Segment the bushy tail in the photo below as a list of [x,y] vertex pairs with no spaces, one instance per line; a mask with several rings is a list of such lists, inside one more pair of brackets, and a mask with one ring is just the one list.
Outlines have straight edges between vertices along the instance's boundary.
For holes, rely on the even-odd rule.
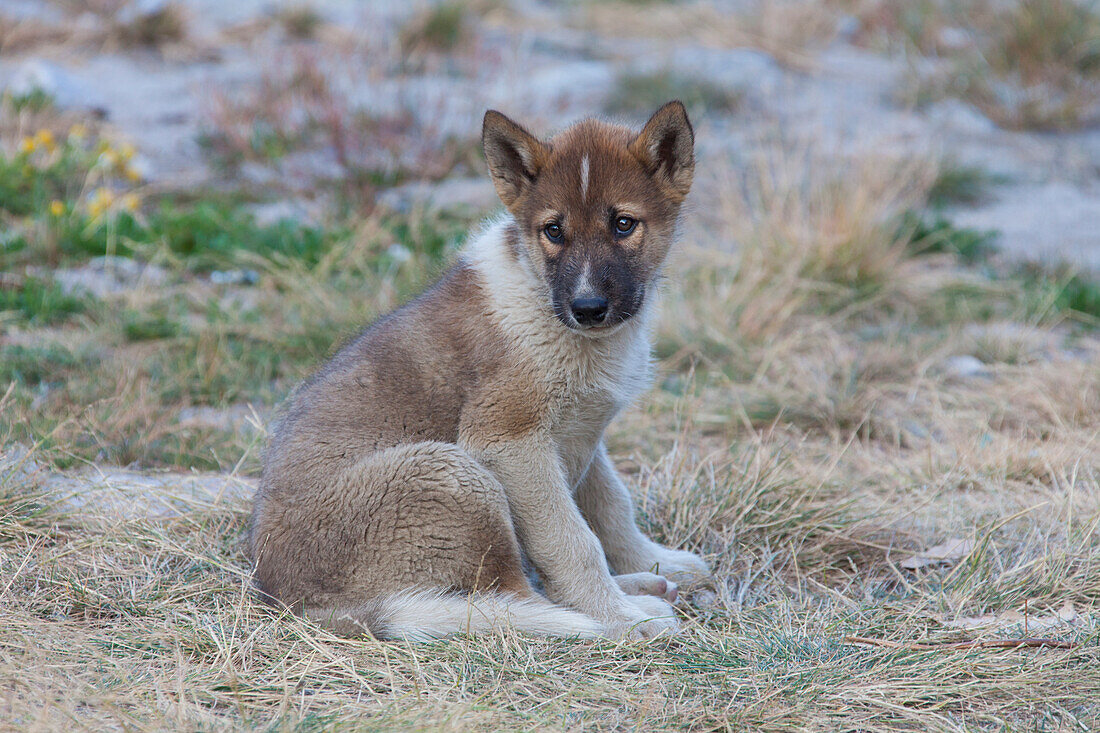
[[564,637],[594,638],[604,633],[603,626],[594,619],[541,598],[521,598],[511,594],[488,592],[465,594],[436,590],[417,590],[413,589],[375,599],[359,607],[327,610],[313,609],[306,611],[309,617],[339,634],[351,636],[368,632],[377,638],[390,639],[428,640],[456,633],[484,633],[506,628],[537,635]]

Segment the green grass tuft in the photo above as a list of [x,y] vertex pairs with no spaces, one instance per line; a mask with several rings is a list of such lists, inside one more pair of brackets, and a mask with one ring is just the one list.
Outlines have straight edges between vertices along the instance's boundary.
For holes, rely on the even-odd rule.
[[178,43],[186,39],[188,32],[188,24],[185,12],[180,6],[174,3],[165,3],[150,10],[135,12],[131,18],[125,22],[116,22],[113,32],[123,45],[141,47],[157,47],[171,43]]
[[56,343],[38,345],[27,345],[15,344],[0,346],[0,385],[6,385],[13,382],[32,387],[44,383],[59,383],[75,375],[78,369],[93,367],[96,361],[91,355],[85,354],[79,355],[71,349]]
[[141,238],[148,242],[162,242],[171,253],[182,256],[194,270],[207,270],[237,262],[236,255],[243,252],[255,253],[265,257],[283,256],[309,263],[316,263],[335,238],[344,234],[338,230],[327,232],[317,227],[301,224],[291,220],[281,220],[271,224],[258,225],[252,215],[238,206],[217,201],[200,201],[182,205],[165,199],[147,217]]
[[300,40],[310,40],[316,37],[318,31],[325,21],[315,8],[305,5],[299,5],[286,8],[276,13],[276,19],[286,35],[292,38]]
[[443,2],[413,17],[399,32],[399,38],[402,48],[406,53],[427,50],[442,52],[455,51],[469,36],[470,32],[468,10],[465,4],[460,2]]
[[972,264],[985,260],[996,251],[995,243],[998,236],[996,232],[957,227],[948,219],[940,215],[922,215],[912,211],[905,213],[900,224],[902,231],[908,232],[908,249],[915,254],[948,253],[956,255],[963,263]]
[[666,102],[677,99],[683,102],[692,116],[700,116],[706,114],[723,115],[735,113],[741,106],[743,95],[740,91],[728,89],[712,82],[687,76],[668,70],[648,74],[624,73],[619,76],[604,106],[605,111],[611,114],[642,116],[648,115]]
[[1037,264],[1028,264],[1019,268],[1019,276],[1026,291],[1033,294],[1036,301],[1044,308],[1056,313],[1074,313],[1091,318],[1093,325],[1100,325],[1100,279],[1085,271],[1078,271],[1066,265],[1053,268]]
[[26,277],[19,280],[16,284],[9,286],[0,281],[0,322],[9,314],[14,314],[15,319],[27,325],[38,326],[50,325],[65,321],[88,311],[93,307],[95,300],[91,295],[84,294],[80,295],[68,293],[59,284],[52,280],[45,280],[35,277]]
[[9,91],[4,91],[0,96],[0,107],[6,107],[15,115],[25,112],[32,113],[41,113],[50,111],[55,107],[56,101],[51,93],[39,87],[35,87],[29,91],[19,94]]
[[135,342],[166,339],[175,337],[181,333],[182,327],[179,321],[162,312],[139,312],[128,310],[123,315],[122,324],[124,336],[128,341]]
[[990,188],[1005,181],[1002,177],[991,174],[979,167],[949,164],[940,168],[928,192],[928,205],[935,208],[961,204],[976,204],[981,202],[988,196]]

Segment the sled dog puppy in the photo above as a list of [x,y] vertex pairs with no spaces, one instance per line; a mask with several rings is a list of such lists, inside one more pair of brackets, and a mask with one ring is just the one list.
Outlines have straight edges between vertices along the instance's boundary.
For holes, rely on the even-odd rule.
[[[632,500],[604,448],[603,433],[610,420],[645,388],[651,376],[650,338],[658,279],[694,172],[693,131],[681,102],[662,106],[639,132],[591,118],[542,141],[497,111],[485,113],[482,141],[492,181],[508,213],[472,236],[454,266],[423,295],[368,327],[292,395],[269,444],[252,517],[250,549],[260,592],[340,634],[417,639],[510,626],[524,632],[559,636],[647,638],[676,629],[674,581],[707,574],[707,566],[696,554],[664,548],[645,537],[635,524]],[[524,570],[529,560],[546,594],[536,591]]]

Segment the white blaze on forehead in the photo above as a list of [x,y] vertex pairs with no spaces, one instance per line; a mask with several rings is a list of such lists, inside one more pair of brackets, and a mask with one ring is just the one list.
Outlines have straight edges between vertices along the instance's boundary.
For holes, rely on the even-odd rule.
[[587,197],[587,191],[589,180],[589,158],[587,154],[585,154],[582,159],[580,171],[582,199],[586,201]]

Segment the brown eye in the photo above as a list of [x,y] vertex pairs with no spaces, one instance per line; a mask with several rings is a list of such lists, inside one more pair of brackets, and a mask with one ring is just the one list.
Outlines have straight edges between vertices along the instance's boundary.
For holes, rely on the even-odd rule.
[[559,245],[563,239],[563,230],[560,224],[552,222],[544,226],[543,231],[546,237],[552,242]]
[[633,232],[637,224],[637,220],[627,216],[619,216],[614,223],[615,233],[620,236],[626,236]]

